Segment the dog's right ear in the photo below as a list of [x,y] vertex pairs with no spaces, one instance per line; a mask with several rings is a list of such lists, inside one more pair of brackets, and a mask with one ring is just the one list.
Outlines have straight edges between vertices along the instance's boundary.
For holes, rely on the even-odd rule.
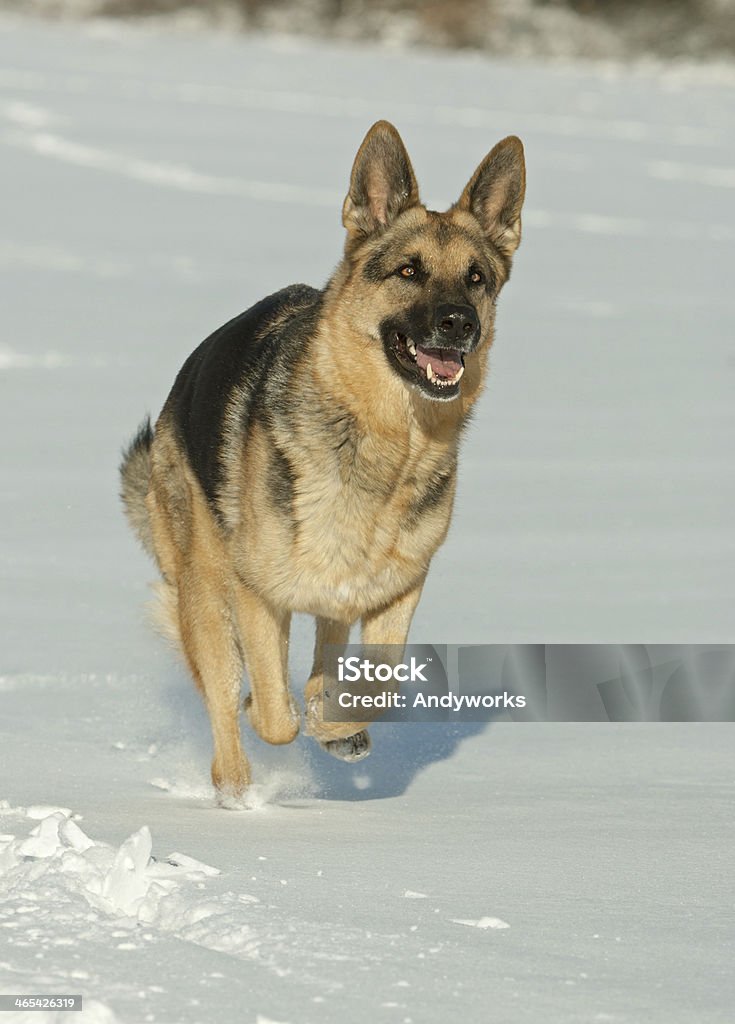
[[352,171],[349,190],[343,205],[342,220],[351,241],[357,242],[387,227],[400,213],[419,202],[418,186],[406,149],[395,127],[387,121],[378,121],[368,132],[356,156]]

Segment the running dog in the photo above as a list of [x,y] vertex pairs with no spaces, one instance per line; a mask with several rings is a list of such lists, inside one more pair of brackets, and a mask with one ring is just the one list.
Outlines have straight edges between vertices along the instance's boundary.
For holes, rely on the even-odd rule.
[[410,159],[395,127],[383,120],[371,127],[356,156],[341,217],[347,234],[343,258],[323,290],[295,284],[267,297],[214,332],[184,362],[154,429],[147,419],[125,452],[121,467],[122,497],[129,522],[160,570],[159,605],[164,625],[180,646],[209,713],[214,743],[212,779],[223,805],[240,800],[252,777],[240,738],[241,680],[245,669],[251,688],[244,707],[254,731],[269,744],[289,744],[300,730],[300,714],[289,690],[287,660],[291,614],[304,611],[317,619],[313,667],[305,691],[305,728],[329,753],[349,761],[365,756],[371,747],[364,722],[324,722],[322,711],[324,644],[346,644],[351,625],[361,619],[363,643],[404,645],[433,555],[445,539],[451,517],[461,432],[483,387],[493,337],[496,302],[520,240],[525,181],[524,147],[516,136],[500,141],[480,164],[458,200],[447,212],[434,212],[422,205]]

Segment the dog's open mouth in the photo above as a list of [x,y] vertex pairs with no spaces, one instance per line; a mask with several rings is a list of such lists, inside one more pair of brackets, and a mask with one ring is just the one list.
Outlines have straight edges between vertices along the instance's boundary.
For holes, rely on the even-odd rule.
[[453,397],[458,391],[461,378],[464,372],[464,354],[458,349],[430,347],[415,343],[405,334],[395,330],[392,339],[392,350],[403,369],[411,371],[411,375],[429,391],[443,397]]

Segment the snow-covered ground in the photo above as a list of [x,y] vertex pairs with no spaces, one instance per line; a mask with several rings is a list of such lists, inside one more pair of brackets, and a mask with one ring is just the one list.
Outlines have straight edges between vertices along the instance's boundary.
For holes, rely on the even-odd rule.
[[[342,241],[338,209],[355,149],[372,120],[388,116],[403,132],[428,199],[451,202],[489,146],[512,130],[526,141],[530,183],[524,242],[501,306],[491,385],[466,441],[455,522],[431,575],[411,636],[418,642],[714,642],[731,640],[735,574],[732,520],[734,174],[733,85],[700,71],[647,74],[579,66],[553,69],[431,54],[399,55],[215,35],[167,37],[109,25],[65,26],[0,22],[0,135],[2,178],[0,385],[3,441],[0,622],[0,992],[83,993],[82,1022],[398,1022],[468,1021],[705,1024],[733,1019],[733,729],[723,725],[376,725],[373,756],[355,767],[333,762],[306,740],[275,750],[246,734],[258,781],[250,813],[221,812],[210,800],[208,722],[185,672],[148,629],[143,611],[152,570],[126,530],[117,502],[117,451],[147,410],[157,411],[183,358],[211,329],[267,292],[293,280],[324,281]],[[311,626],[299,620],[290,656],[297,687],[307,673]]]

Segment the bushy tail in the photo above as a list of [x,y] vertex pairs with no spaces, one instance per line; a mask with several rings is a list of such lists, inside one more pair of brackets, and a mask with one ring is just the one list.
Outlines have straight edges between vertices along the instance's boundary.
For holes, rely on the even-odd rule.
[[120,467],[121,481],[121,496],[128,520],[147,553],[155,559],[150,520],[145,501],[149,488],[152,467],[151,460],[151,445],[154,437],[149,416],[145,418],[129,446],[125,449]]

